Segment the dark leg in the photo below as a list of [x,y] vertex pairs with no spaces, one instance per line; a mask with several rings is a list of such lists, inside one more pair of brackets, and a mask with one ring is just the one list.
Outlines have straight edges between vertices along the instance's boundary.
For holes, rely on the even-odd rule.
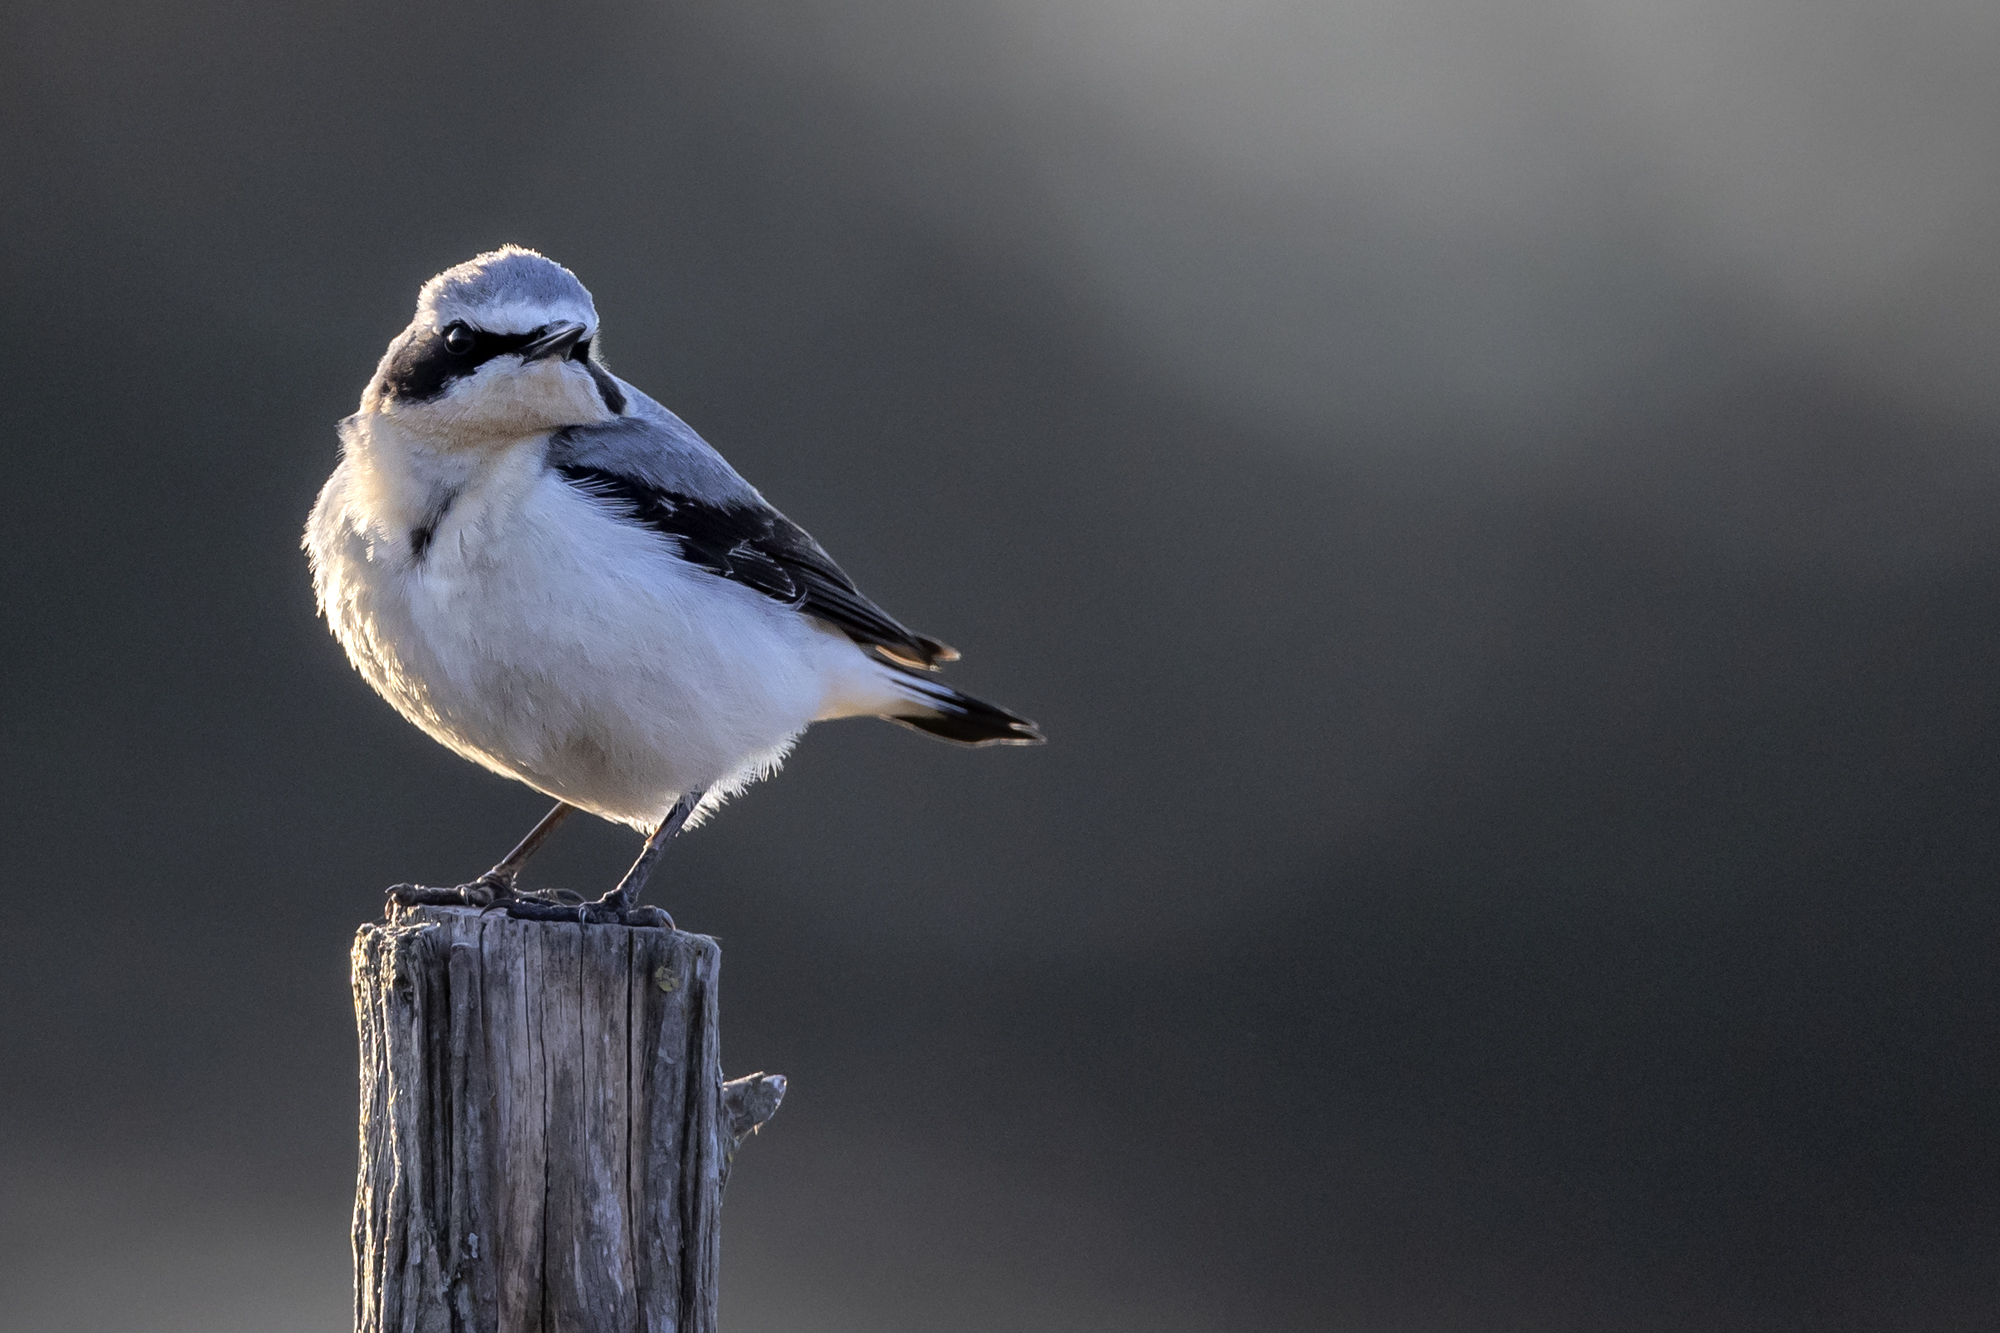
[[577,809],[573,806],[559,801],[500,862],[474,882],[492,884],[498,897],[510,895],[520,870],[561,823]]
[[599,905],[624,913],[634,910],[655,866],[667,845],[683,827],[704,795],[704,790],[695,790],[684,794],[649,838],[640,855],[616,888],[599,900]]
[[559,801],[499,863],[471,882],[451,888],[433,888],[406,884],[392,885],[388,892],[392,900],[405,905],[436,905],[485,906],[515,897],[514,886],[521,868],[576,807]]
[[674,928],[671,916],[661,909],[636,903],[665,847],[686,823],[704,794],[698,789],[684,795],[648,839],[642,853],[618,886],[594,902],[583,902],[577,895],[561,890],[517,894],[494,902],[495,908],[504,908],[509,916],[519,919],[575,922],[579,924],[607,923]]

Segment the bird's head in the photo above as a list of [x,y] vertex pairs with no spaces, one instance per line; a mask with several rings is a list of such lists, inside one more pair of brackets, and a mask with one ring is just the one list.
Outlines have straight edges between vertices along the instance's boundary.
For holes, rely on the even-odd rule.
[[597,315],[590,294],[569,270],[530,250],[509,246],[475,257],[432,278],[421,290],[414,320],[389,346],[362,398],[362,412],[387,418],[409,434],[442,449],[472,448],[568,426],[606,421],[624,413],[624,393],[596,357]]

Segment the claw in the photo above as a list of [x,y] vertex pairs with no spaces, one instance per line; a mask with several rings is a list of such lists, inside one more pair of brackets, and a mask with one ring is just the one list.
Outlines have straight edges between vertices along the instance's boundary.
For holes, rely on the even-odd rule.
[[623,889],[615,889],[595,901],[586,901],[579,893],[564,889],[516,891],[512,876],[490,872],[471,882],[451,888],[432,887],[404,883],[390,886],[386,892],[390,904],[399,907],[436,906],[459,906],[505,912],[511,919],[570,922],[581,925],[608,924],[675,930],[672,915],[655,906],[629,905]]
[[455,906],[468,905],[466,894],[468,886],[452,888],[442,888],[403,883],[390,886],[385,893],[390,901],[402,906]]
[[553,893],[522,894],[495,905],[496,910],[504,910],[513,919],[575,923],[581,925],[624,925],[630,927],[675,928],[672,917],[660,908],[648,906],[627,907],[603,899],[587,902],[574,893],[565,892],[559,897]]
[[462,906],[486,908],[506,902],[514,897],[511,879],[489,873],[469,883],[453,887],[435,887],[406,883],[392,885],[385,891],[389,901],[400,906]]

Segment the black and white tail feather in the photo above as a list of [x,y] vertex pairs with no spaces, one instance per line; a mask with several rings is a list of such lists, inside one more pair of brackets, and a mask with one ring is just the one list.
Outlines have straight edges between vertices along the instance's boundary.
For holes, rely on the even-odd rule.
[[1038,744],[1045,739],[1036,724],[1001,707],[957,691],[936,678],[898,665],[899,684],[924,711],[885,715],[890,720],[941,739],[969,746]]

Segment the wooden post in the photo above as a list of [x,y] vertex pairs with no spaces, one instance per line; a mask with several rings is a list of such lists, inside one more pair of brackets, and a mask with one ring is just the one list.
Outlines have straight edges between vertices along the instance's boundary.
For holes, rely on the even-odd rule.
[[721,1192],[735,1148],[778,1107],[783,1078],[757,1075],[725,1085],[720,1071],[717,978],[720,952],[714,940],[667,929],[517,920],[464,908],[419,907],[359,929],[351,958],[361,1057],[360,1164],[353,1225],[358,1333],[715,1333]]

